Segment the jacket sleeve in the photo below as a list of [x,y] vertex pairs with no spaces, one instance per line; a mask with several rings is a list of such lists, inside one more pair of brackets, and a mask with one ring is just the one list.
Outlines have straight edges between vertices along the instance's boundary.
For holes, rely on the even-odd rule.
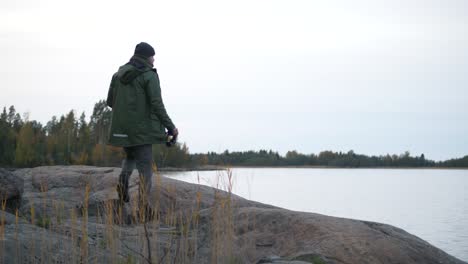
[[150,77],[146,87],[146,93],[148,97],[151,107],[151,113],[155,114],[164,126],[169,130],[175,129],[175,126],[167,113],[162,99],[159,78],[157,72],[151,72],[151,77]]
[[113,103],[114,97],[113,93],[114,87],[113,89],[114,78],[115,74],[112,78],[109,88],[106,102],[107,106],[111,107],[111,108],[113,107]]

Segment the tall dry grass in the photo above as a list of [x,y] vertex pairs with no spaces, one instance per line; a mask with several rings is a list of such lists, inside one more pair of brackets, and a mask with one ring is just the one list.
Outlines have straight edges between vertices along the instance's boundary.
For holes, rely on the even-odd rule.
[[[214,191],[214,202],[208,210],[210,215],[204,216],[203,221],[209,221],[207,235],[199,232],[202,219],[202,193],[199,188],[193,198],[193,206],[184,210],[177,207],[177,191],[175,186],[162,186],[161,175],[153,165],[154,175],[153,201],[145,201],[144,181],[140,180],[140,199],[131,199],[130,204],[122,204],[114,200],[105,201],[96,208],[96,212],[90,217],[89,199],[94,187],[88,182],[84,183],[82,193],[83,202],[80,207],[66,210],[64,203],[48,196],[48,182],[41,182],[40,190],[41,194],[40,202],[31,204],[28,215],[15,211],[15,230],[16,250],[12,252],[4,252],[5,216],[0,214],[0,262],[9,254],[14,254],[14,259],[19,263],[137,263],[160,264],[167,263],[197,263],[201,260],[211,263],[226,263],[230,264],[241,263],[235,256],[233,249],[235,236],[234,232],[232,191],[234,184],[233,172],[229,169],[219,172]],[[36,226],[37,232],[30,233],[30,247],[27,251],[22,248],[22,242],[19,238],[23,229],[20,218],[29,218],[29,224]],[[198,252],[201,246],[208,247],[200,244],[200,234],[209,238],[203,243],[208,243],[210,250],[209,254]],[[174,199],[169,202],[160,200],[163,192]],[[144,209],[149,203],[155,211],[151,216]],[[4,212],[6,208],[6,200],[1,205]]]

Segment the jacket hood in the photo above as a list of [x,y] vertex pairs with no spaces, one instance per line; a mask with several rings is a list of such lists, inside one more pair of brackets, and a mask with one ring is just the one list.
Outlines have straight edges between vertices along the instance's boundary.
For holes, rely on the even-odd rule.
[[128,63],[120,67],[117,76],[123,84],[128,84],[130,83],[137,77],[141,74],[148,71],[152,70],[151,66],[147,61],[143,59],[138,56],[133,56]]

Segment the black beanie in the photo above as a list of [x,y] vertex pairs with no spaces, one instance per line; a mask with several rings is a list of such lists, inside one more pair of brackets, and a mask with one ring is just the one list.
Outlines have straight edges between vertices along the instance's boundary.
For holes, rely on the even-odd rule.
[[136,45],[134,54],[137,55],[139,55],[143,57],[148,58],[155,55],[155,51],[153,47],[147,43],[143,42],[140,43]]

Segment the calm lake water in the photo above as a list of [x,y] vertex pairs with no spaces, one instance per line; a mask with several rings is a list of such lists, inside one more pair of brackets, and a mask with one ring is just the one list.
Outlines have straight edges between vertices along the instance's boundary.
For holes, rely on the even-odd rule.
[[[390,224],[402,228],[451,254],[468,262],[468,170],[399,169],[352,169],[268,168],[237,168],[232,171],[234,178],[233,192],[245,198],[293,210],[318,213],[326,215],[366,220]],[[218,186],[225,190],[228,184],[226,172],[201,171],[197,172],[168,173],[164,175],[181,180],[211,186]]]

